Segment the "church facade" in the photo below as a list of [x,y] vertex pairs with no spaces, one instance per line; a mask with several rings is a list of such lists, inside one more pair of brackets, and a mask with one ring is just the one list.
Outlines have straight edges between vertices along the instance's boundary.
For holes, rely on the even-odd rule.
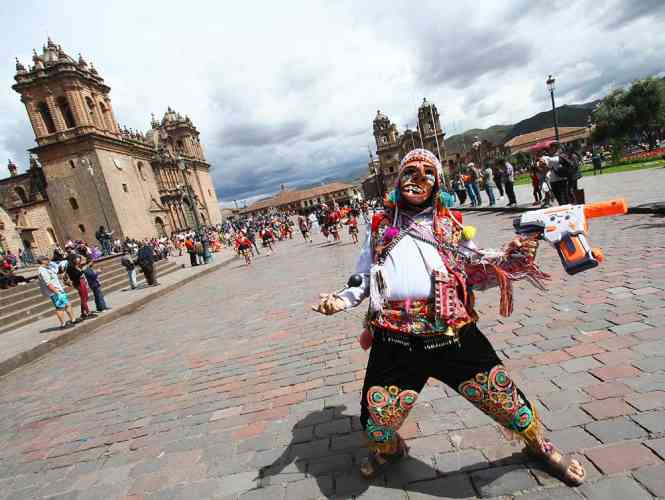
[[390,191],[394,186],[398,174],[400,161],[410,150],[422,147],[432,152],[443,164],[445,157],[444,133],[441,128],[439,113],[435,105],[424,99],[418,110],[418,122],[415,130],[407,129],[400,133],[395,125],[388,116],[378,110],[373,122],[373,134],[375,139],[378,162],[371,156],[369,166],[370,177],[376,176],[378,185],[383,187],[384,192]]
[[[14,219],[19,231],[44,232],[45,238],[32,238],[34,250],[44,253],[57,243],[61,244],[70,239],[83,239],[94,242],[96,229],[101,226],[114,231],[114,238],[140,238],[171,234],[177,231],[221,222],[221,213],[210,173],[211,166],[206,160],[197,129],[189,118],[169,108],[160,120],[152,118],[151,127],[146,133],[128,130],[119,126],[113,110],[109,87],[94,67],[81,57],[75,60],[49,39],[41,54],[33,53],[33,65],[26,67],[17,60],[14,88],[24,104],[38,145],[31,149],[31,162],[27,173],[0,180],[0,203]],[[47,221],[30,220],[30,207],[39,203],[46,204]],[[25,197],[14,186],[19,180],[28,186],[20,187]],[[24,221],[18,221],[18,214],[23,214]]]

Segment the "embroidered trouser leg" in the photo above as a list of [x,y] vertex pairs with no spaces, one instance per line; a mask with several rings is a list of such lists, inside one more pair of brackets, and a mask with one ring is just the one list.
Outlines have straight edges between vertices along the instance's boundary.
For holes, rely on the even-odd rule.
[[521,391],[515,386],[490,343],[473,323],[462,328],[459,345],[430,350],[418,349],[411,350],[399,344],[390,343],[382,340],[381,332],[377,332],[370,354],[363,389],[361,404],[361,422],[366,432],[372,449],[384,453],[393,453],[396,449],[397,440],[396,433],[404,422],[429,377],[436,378],[447,384],[500,424],[518,433],[529,443],[540,439],[540,431],[534,409]]
[[529,444],[539,442],[542,437],[542,432],[533,406],[519,388],[515,384],[490,343],[474,323],[464,327],[460,333],[460,346],[447,348],[442,360],[435,363],[430,376],[439,379],[454,389],[486,414],[504,427],[516,433]]
[[403,423],[427,380],[427,376],[419,363],[419,353],[410,351],[402,346],[382,341],[376,336],[371,349],[363,387],[361,403],[361,423],[367,434],[370,450],[390,454],[397,452],[398,439],[396,433]]

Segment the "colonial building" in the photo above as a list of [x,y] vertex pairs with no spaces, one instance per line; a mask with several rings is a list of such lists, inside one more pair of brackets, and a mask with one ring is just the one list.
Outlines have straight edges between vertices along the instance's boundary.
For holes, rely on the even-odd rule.
[[19,246],[31,252],[37,251],[46,252],[54,245],[57,239],[52,222],[55,218],[46,193],[46,181],[42,171],[33,157],[26,173],[18,174],[18,166],[10,160],[8,166],[10,177],[0,180],[0,204],[12,222],[11,224],[5,223],[7,235],[4,239],[3,250],[10,250],[14,253],[18,253]]
[[[197,218],[201,224],[215,224],[221,221],[221,213],[210,174],[211,166],[205,158],[198,131],[190,119],[169,108],[160,121],[153,118],[147,134],[119,127],[114,114],[109,87],[92,64],[88,64],[80,55],[76,61],[49,39],[41,54],[33,53],[33,66],[26,67],[17,60],[14,90],[21,96],[35,135],[37,146],[29,151],[40,161],[34,161],[25,179],[0,181],[12,185],[38,178],[35,190],[22,187],[27,199],[16,205],[15,188],[7,189],[0,202],[11,214],[23,207],[29,213],[34,204],[44,203],[50,220],[32,222],[35,236],[43,230],[59,242],[71,239],[94,240],[94,233],[100,225],[114,231],[114,236],[140,238],[165,234],[195,226]],[[35,242],[41,252],[49,240]]]
[[[529,152],[532,148],[538,144],[556,140],[555,128],[547,128],[527,133],[515,137],[506,142],[504,146],[513,154],[521,152]],[[590,127],[559,127],[559,142],[563,144],[566,143],[573,143],[579,146],[587,144],[590,133]]]
[[353,185],[337,182],[302,190],[290,190],[283,185],[281,190],[276,195],[257,201],[242,211],[245,214],[257,214],[268,213],[273,210],[289,210],[306,213],[312,210],[317,206],[323,203],[329,203],[336,202],[341,206],[348,204],[353,200],[357,199],[361,196],[357,188]]
[[401,159],[412,149],[422,147],[434,153],[442,162],[445,156],[444,141],[445,134],[441,129],[439,113],[435,105],[424,99],[418,110],[418,123],[415,131],[408,128],[400,134],[395,124],[384,114],[378,111],[373,123],[373,129],[379,163],[378,178],[382,182],[384,191],[390,190],[394,186],[397,176]]

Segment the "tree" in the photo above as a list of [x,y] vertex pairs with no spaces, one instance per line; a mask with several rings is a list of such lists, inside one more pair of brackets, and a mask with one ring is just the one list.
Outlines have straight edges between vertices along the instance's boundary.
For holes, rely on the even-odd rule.
[[649,143],[650,147],[655,147],[658,132],[665,126],[665,82],[660,79],[650,77],[634,82],[631,86],[625,96],[625,102],[632,110],[631,117],[634,130]]
[[596,142],[605,142],[609,141],[621,148],[624,143],[632,137],[646,139],[652,147],[655,145],[658,133],[665,125],[665,82],[660,79],[651,77],[641,80],[637,80],[627,89],[617,89],[606,96],[592,114],[592,119],[595,125],[592,140]]
[[592,120],[595,125],[592,138],[593,142],[604,142],[615,139],[624,142],[628,137],[632,128],[631,117],[633,111],[625,102],[626,89],[617,89],[606,96],[592,113]]

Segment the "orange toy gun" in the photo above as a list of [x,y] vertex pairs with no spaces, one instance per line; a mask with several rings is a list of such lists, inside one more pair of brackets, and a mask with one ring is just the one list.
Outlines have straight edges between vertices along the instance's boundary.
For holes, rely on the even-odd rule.
[[536,233],[542,238],[553,244],[556,248],[566,272],[572,275],[596,267],[604,258],[602,250],[598,248],[591,248],[587,239],[588,227],[587,219],[607,216],[627,214],[627,205],[625,199],[615,199],[610,201],[580,205],[564,205],[556,207],[526,212],[521,217],[515,218],[513,222],[517,234],[531,234]]

